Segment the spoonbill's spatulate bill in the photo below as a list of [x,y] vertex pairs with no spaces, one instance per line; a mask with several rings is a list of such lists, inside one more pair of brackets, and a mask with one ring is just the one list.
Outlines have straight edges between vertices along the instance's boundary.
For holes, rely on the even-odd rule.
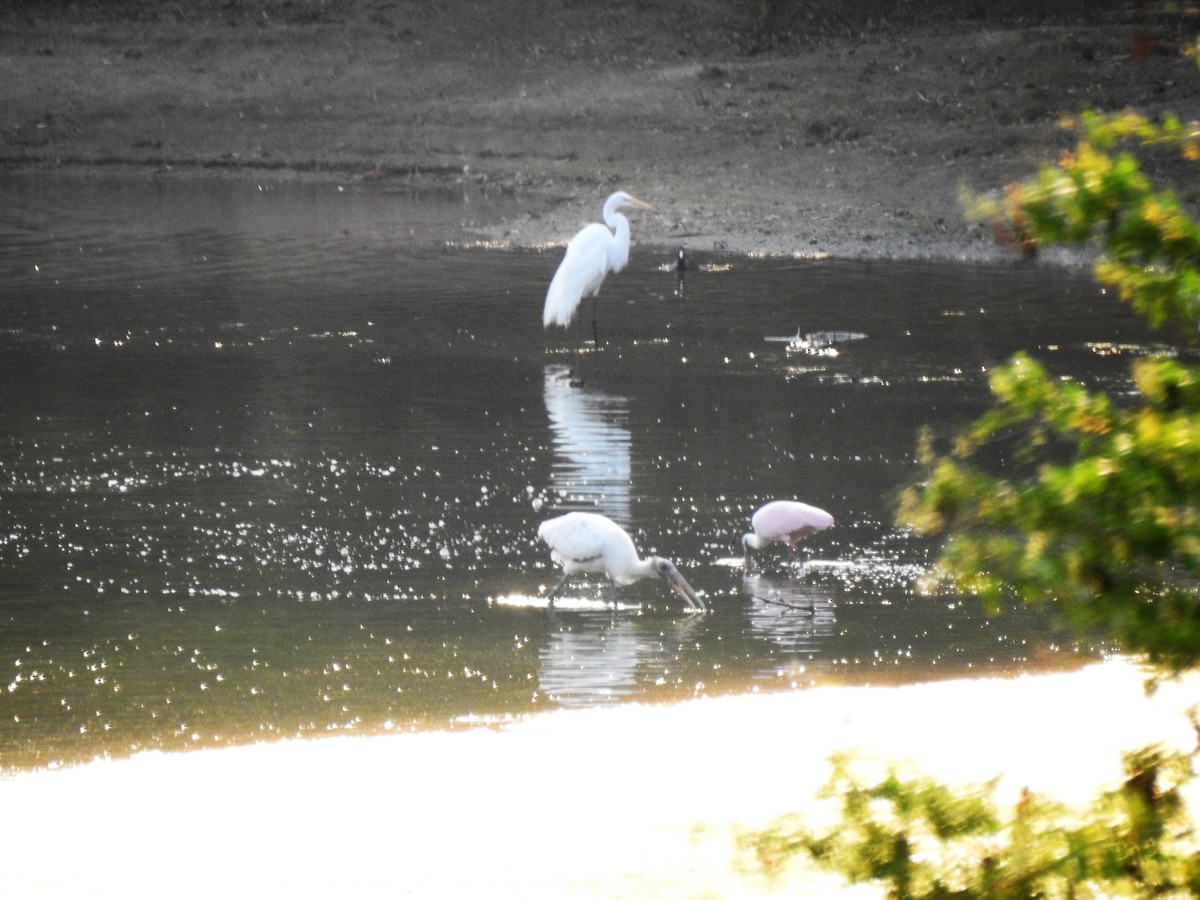
[[794,553],[798,542],[808,536],[825,529],[835,524],[833,516],[824,510],[798,501],[778,500],[766,503],[751,516],[752,531],[744,534],[742,540],[745,551],[747,564],[749,564],[752,550],[762,550],[774,543],[785,543],[790,553]]
[[580,573],[604,573],[613,584],[626,585],[643,578],[656,577],[663,579],[686,600],[690,608],[705,612],[705,605],[671,561],[654,555],[641,560],[631,538],[620,526],[603,515],[585,512],[570,512],[540,524],[537,535],[550,546],[552,559],[563,567],[563,577],[549,594],[550,606],[554,597],[571,576]]

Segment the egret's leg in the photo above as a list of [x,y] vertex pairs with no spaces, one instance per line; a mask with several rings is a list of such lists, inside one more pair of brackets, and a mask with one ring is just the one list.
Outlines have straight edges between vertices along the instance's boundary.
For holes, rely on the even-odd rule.
[[579,378],[580,358],[578,343],[577,342],[573,352],[573,364],[568,372],[570,386],[580,386],[582,383]]
[[581,330],[580,323],[576,322],[574,329],[575,336],[574,357],[574,365],[570,375],[569,384],[574,387],[581,387],[584,383],[581,370],[582,365],[580,349],[581,340],[580,335]]
[[593,294],[593,337],[594,347],[598,350],[599,348],[598,329],[597,305],[598,299],[598,294]]
[[610,601],[615,611],[617,607],[617,599],[615,587],[615,583],[611,577],[609,579],[609,589]]

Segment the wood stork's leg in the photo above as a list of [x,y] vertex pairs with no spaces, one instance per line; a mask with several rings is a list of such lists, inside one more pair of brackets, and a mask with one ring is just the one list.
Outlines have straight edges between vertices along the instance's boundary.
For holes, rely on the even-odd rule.
[[548,595],[548,608],[553,609],[555,597],[566,582],[570,576],[567,572],[562,577],[558,582],[551,590]]

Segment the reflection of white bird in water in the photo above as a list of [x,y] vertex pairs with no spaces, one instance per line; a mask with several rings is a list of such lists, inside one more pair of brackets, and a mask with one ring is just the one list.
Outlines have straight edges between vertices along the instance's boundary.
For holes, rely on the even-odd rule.
[[828,588],[803,583],[789,576],[756,574],[747,572],[743,578],[743,591],[752,601],[745,610],[752,633],[766,638],[790,653],[815,653],[820,651],[822,643],[834,634],[837,619],[832,593]]
[[825,529],[835,524],[833,516],[827,512],[816,507],[796,501],[776,500],[763,505],[752,515],[751,522],[752,531],[744,535],[742,539],[745,550],[747,565],[749,565],[752,550],[761,550],[775,542],[786,543],[790,553],[794,553],[798,541],[812,534]]
[[[582,298],[586,296],[595,296],[608,272],[619,272],[627,265],[631,238],[629,220],[617,210],[629,207],[649,210],[653,207],[623,191],[618,191],[609,196],[604,205],[602,214],[605,224],[591,223],[579,231],[569,243],[564,257],[550,284],[546,297],[543,318],[544,328],[556,325],[566,328],[572,321]],[[596,338],[595,299],[593,305],[593,338]]]
[[590,389],[579,389],[566,366],[550,364],[544,369],[544,398],[555,456],[550,470],[550,484],[559,494],[559,505],[566,509],[602,508],[622,522],[628,520],[631,506],[631,433],[629,429],[629,404],[627,398]]
[[561,587],[573,574],[590,572],[607,574],[611,583],[625,585],[644,578],[659,577],[665,581],[688,602],[689,607],[702,611],[707,608],[671,561],[654,555],[641,560],[629,535],[617,524],[603,515],[585,512],[571,512],[540,524],[538,534],[550,547],[553,560],[562,565],[564,576],[549,594],[550,605]]

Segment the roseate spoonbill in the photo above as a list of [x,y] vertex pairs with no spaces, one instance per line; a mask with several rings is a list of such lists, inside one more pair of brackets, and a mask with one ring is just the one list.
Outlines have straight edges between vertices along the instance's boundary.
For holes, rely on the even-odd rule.
[[690,608],[704,612],[707,607],[671,562],[656,555],[641,559],[631,538],[619,525],[603,515],[576,511],[540,523],[537,535],[550,546],[552,559],[563,567],[563,577],[549,594],[549,605],[553,607],[553,599],[565,582],[574,574],[591,572],[607,574],[612,584],[626,585],[643,578],[660,577],[686,600]]
[[[653,210],[652,206],[623,191],[617,191],[608,197],[603,207],[602,216],[605,224],[589,223],[573,237],[551,282],[546,297],[543,316],[544,328],[556,325],[566,328],[572,322],[583,296],[596,296],[608,272],[620,272],[628,263],[630,243],[630,227],[628,219],[617,210],[625,208]],[[593,299],[593,337],[598,345],[595,298]]]
[[752,531],[743,535],[742,542],[745,548],[746,564],[750,566],[752,550],[762,550],[774,542],[786,543],[790,553],[794,553],[798,541],[812,534],[825,529],[835,524],[833,516],[821,509],[801,502],[785,500],[776,500],[764,504],[751,517]]

